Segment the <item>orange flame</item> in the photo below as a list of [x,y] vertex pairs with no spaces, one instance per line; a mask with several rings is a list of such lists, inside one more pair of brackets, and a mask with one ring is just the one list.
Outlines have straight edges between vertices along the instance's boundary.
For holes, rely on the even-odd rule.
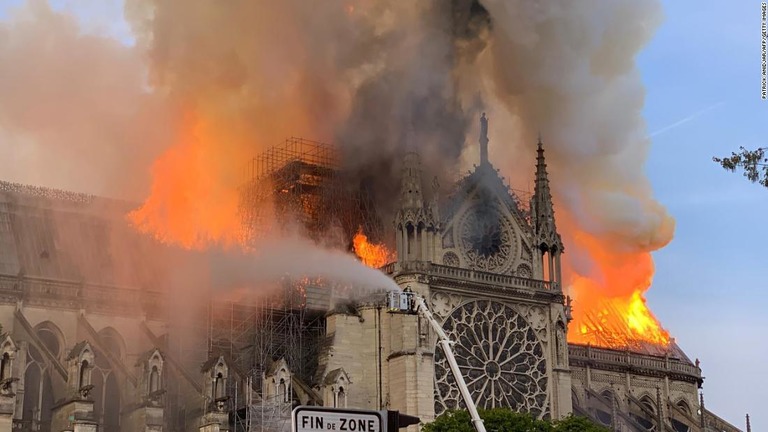
[[178,141],[156,160],[152,168],[153,180],[150,195],[142,206],[128,215],[128,219],[139,231],[153,236],[161,242],[178,245],[188,249],[202,249],[212,244],[231,246],[238,241],[241,225],[238,215],[238,196],[236,187],[229,185],[227,171],[238,164],[229,159],[233,156],[221,151],[220,140],[206,123],[190,115],[185,119]]
[[613,244],[609,238],[599,238],[577,231],[571,240],[575,245],[570,249],[588,253],[597,266],[581,273],[566,262],[566,268],[570,269],[568,284],[574,297],[573,320],[569,327],[568,341],[608,347],[619,348],[630,347],[639,343],[649,343],[666,346],[670,341],[670,335],[662,326],[647,306],[644,294],[650,287],[654,270],[651,254],[646,251],[623,252]]
[[394,254],[383,244],[377,244],[369,242],[367,237],[363,232],[361,227],[353,239],[353,246],[355,254],[359,257],[364,264],[373,268],[379,268],[394,260]]

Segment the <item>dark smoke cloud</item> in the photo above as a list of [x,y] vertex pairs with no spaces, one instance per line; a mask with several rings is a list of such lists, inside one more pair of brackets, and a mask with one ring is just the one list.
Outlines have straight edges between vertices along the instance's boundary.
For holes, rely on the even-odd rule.
[[[199,138],[207,151],[194,157],[195,170],[208,170],[200,178],[232,190],[243,180],[240,171],[246,159],[292,135],[337,143],[343,150],[346,168],[361,182],[371,185],[383,210],[397,202],[397,165],[409,145],[421,152],[427,179],[438,174],[444,186],[457,170],[477,162],[477,116],[486,110],[491,120],[491,160],[523,190],[531,179],[536,134],[543,133],[559,216],[567,235],[579,230],[599,239],[603,254],[649,252],[670,241],[674,223],[654,199],[642,167],[649,144],[641,115],[644,90],[633,59],[661,20],[659,4],[654,0],[535,1],[531,0],[378,1],[326,0],[321,2],[249,0],[214,2],[199,0],[125,0],[125,11],[138,43],[129,49],[108,38],[83,35],[70,17],[52,12],[43,0],[30,1],[23,14],[0,26],[0,132],[6,139],[0,151],[15,159],[21,180],[106,193],[129,186],[143,189],[150,161],[175,142],[164,130],[185,128],[175,113],[192,112],[201,122]],[[572,246],[569,251],[580,273],[593,274],[594,256],[578,256],[583,249]]]

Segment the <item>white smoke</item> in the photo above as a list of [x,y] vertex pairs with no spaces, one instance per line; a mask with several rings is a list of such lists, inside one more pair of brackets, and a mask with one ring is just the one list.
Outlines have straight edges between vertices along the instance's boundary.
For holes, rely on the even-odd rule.
[[399,290],[398,284],[379,270],[367,267],[351,255],[336,249],[330,249],[319,246],[311,241],[296,235],[287,235],[261,240],[255,252],[238,252],[228,251],[217,254],[211,254],[212,284],[220,289],[227,289],[266,286],[286,277],[296,280],[303,278],[321,278],[329,282],[351,286],[362,291]]

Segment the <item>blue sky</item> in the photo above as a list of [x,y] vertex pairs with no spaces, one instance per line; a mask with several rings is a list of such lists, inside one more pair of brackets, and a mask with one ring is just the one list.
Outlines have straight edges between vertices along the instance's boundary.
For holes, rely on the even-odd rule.
[[[753,415],[753,430],[768,430],[768,419],[763,408],[768,379],[765,367],[768,362],[768,284],[766,274],[768,259],[764,245],[768,238],[768,189],[750,183],[739,174],[727,173],[711,160],[712,156],[726,156],[740,147],[755,148],[768,145],[768,102],[760,99],[760,1],[675,1],[664,1],[665,20],[652,41],[637,59],[647,90],[645,114],[649,132],[662,131],[652,137],[653,143],[646,167],[657,197],[677,220],[676,233],[672,243],[654,255],[657,267],[654,284],[648,295],[651,308],[691,358],[699,357],[706,380],[703,387],[706,406],[743,429],[745,412]],[[696,113],[700,114],[689,121],[667,128]]]
[[[111,36],[121,40],[127,44],[132,44],[134,40],[129,24],[123,18],[123,0],[47,0],[54,10],[70,12],[76,16],[82,28],[89,33]],[[0,0],[0,19],[7,19],[12,9],[24,4],[26,0]]]
[[[739,174],[725,172],[711,160],[712,156],[726,156],[741,145],[752,148],[768,145],[768,101],[760,100],[760,2],[755,0],[725,1],[683,1],[665,0],[665,20],[652,41],[638,58],[638,65],[647,88],[647,96],[644,114],[653,143],[646,166],[658,200],[666,206],[678,222],[673,242],[654,255],[657,267],[653,288],[647,293],[651,308],[691,358],[700,358],[705,377],[704,394],[708,407],[739,427],[744,427],[744,413],[752,413],[754,430],[768,430],[768,419],[762,406],[764,389],[768,389],[768,341],[768,283],[766,279],[767,254],[764,244],[768,239],[768,189],[750,183]],[[129,43],[133,42],[130,31],[122,16],[122,0],[51,0],[54,8],[75,13],[88,31],[111,35]],[[21,4],[24,0],[0,0],[0,19],[6,18],[10,7]]]

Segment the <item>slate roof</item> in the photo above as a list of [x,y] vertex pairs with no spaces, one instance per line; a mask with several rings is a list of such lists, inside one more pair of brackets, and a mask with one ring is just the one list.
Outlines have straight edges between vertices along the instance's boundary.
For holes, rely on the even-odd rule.
[[0,275],[25,276],[130,288],[157,289],[163,277],[168,248],[161,247],[152,239],[140,234],[127,223],[126,214],[137,208],[137,204],[63,191],[0,181]]

